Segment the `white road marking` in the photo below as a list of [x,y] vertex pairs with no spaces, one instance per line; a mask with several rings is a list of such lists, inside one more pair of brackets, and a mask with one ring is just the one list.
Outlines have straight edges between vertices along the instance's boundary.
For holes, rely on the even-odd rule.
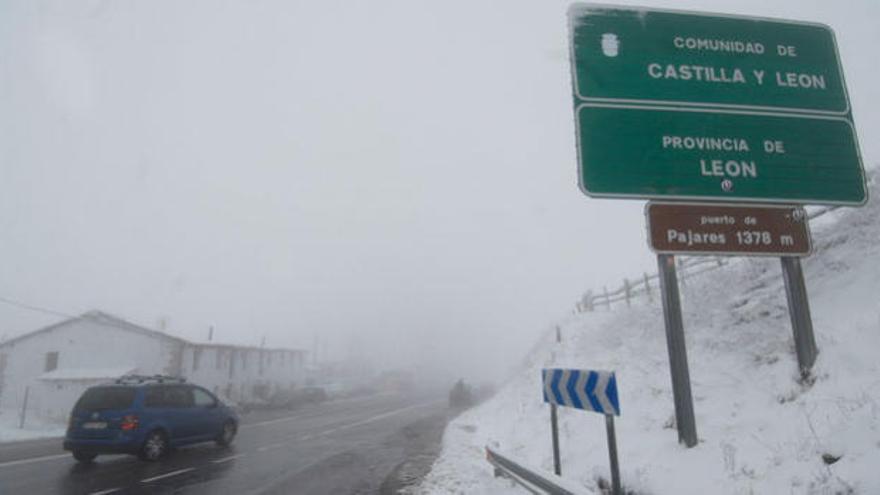
[[429,406],[441,401],[433,401],[426,403],[413,405],[384,413],[356,422],[334,428],[321,432],[320,435],[327,435],[339,431],[367,424],[410,410]]
[[112,489],[108,489],[100,491],[90,493],[89,495],[106,495],[108,494],[117,492],[121,490],[121,488],[110,488]]
[[283,443],[276,443],[264,446],[258,448],[257,451],[262,452],[264,451],[277,449],[285,446],[287,444]]
[[290,421],[301,417],[301,415],[295,415],[279,418],[253,423],[241,424],[238,429],[244,429],[252,427],[261,426],[280,423]]
[[210,462],[217,464],[229,461],[243,456],[245,454],[237,454],[235,455],[229,456],[224,458],[213,460]]
[[[252,427],[261,426],[280,423],[289,421],[306,416],[310,412],[316,412],[314,411],[304,411],[303,413],[274,419],[251,423],[246,423],[240,424],[239,429],[246,429]],[[371,401],[377,398],[388,396],[393,396],[398,395],[393,393],[383,393],[368,397],[354,397],[334,400],[333,403],[337,405],[345,402],[366,401],[364,402]]]
[[5,467],[27,464],[46,461],[70,457],[70,454],[55,454],[57,455],[52,455],[30,458],[11,461],[0,463],[0,468]]
[[[371,423],[413,409],[430,406],[443,401],[433,401],[425,403],[413,405],[383,413],[352,423],[346,424],[314,434],[309,434],[299,437],[292,437],[289,441],[304,441],[333,433],[339,431]],[[256,449],[257,452],[263,452],[288,446],[289,442],[283,442],[261,446]]]
[[197,468],[193,467],[191,468],[187,468],[174,471],[153,477],[140,480],[143,483],[147,483],[158,480],[178,475],[195,470]]

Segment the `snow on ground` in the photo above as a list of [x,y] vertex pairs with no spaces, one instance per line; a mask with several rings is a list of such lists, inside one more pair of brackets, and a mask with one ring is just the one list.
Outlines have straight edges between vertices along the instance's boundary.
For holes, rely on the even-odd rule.
[[[561,367],[617,370],[622,415],[616,422],[623,485],[637,494],[695,494],[880,493],[880,228],[880,200],[861,208],[840,211],[814,225],[815,254],[803,262],[819,351],[812,386],[799,381],[779,259],[739,259],[718,270],[687,281],[682,290],[685,329],[699,440],[697,447],[688,450],[677,443],[662,310],[656,298],[613,309],[572,316],[563,323],[563,344],[556,344],[547,332],[520,372],[494,398],[452,421],[445,432],[443,452],[416,493],[518,493],[509,480],[494,479],[482,447],[492,445],[518,460],[552,472],[549,407],[542,402],[540,368]],[[608,478],[608,458],[603,419],[599,414],[559,408],[563,476],[597,493],[598,478]],[[823,461],[823,455],[841,459],[830,465]]]
[[9,410],[0,410],[0,443],[41,438],[58,437],[62,437],[65,433],[66,425],[55,423],[49,423],[41,421],[36,418],[26,418],[24,428],[20,428],[20,414]]

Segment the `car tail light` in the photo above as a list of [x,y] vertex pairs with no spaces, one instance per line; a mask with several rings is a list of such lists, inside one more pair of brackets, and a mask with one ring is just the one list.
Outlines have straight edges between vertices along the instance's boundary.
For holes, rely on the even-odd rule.
[[122,420],[120,426],[122,430],[135,430],[138,426],[138,417],[134,415],[126,415]]

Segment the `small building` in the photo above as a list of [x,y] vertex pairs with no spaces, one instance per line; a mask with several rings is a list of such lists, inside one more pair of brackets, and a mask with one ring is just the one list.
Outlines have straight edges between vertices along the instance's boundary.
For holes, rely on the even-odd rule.
[[251,402],[265,400],[277,393],[289,391],[304,384],[306,352],[298,349],[269,348],[193,342],[140,326],[100,311],[92,311],[0,343],[0,414],[19,414],[27,394],[27,413],[49,421],[65,421],[75,401],[87,387],[107,382],[126,374],[181,376],[233,402]]

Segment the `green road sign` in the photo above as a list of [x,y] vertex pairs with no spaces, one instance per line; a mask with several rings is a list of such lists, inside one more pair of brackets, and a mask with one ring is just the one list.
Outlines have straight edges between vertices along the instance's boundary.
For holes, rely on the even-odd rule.
[[609,101],[745,107],[768,110],[821,112],[842,115],[850,110],[833,31],[824,25],[755,18],[650,10],[631,10],[585,5],[573,5],[569,14],[575,98],[586,101]]
[[569,12],[573,79],[581,189],[590,196],[670,199],[863,205],[867,198],[863,171],[846,90],[832,30],[822,25],[766,19],[642,9],[625,9],[588,5],[573,5]]
[[675,199],[834,204],[862,204],[866,199],[866,189],[853,126],[846,118],[797,114],[772,114],[744,111],[666,107],[644,107],[584,102],[576,109],[580,188],[590,196]]

